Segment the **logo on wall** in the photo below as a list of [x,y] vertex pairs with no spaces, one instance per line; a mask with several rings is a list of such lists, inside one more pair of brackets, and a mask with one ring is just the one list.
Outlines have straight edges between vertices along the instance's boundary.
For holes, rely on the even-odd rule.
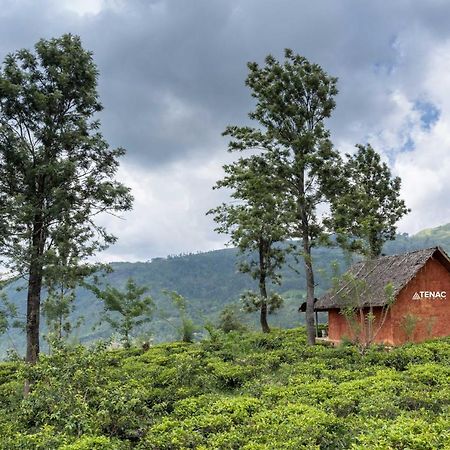
[[445,291],[418,291],[417,293],[416,291],[412,297],[413,300],[430,299],[446,299],[447,297],[447,292]]

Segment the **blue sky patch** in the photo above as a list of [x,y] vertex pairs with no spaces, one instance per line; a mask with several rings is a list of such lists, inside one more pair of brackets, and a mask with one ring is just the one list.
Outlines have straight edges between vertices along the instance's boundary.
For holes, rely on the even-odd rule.
[[424,130],[429,131],[439,119],[441,113],[439,109],[432,103],[427,101],[417,100],[414,105],[414,110],[419,112],[420,115],[421,127]]
[[403,152],[413,151],[415,148],[415,143],[411,136],[409,134],[406,138],[404,143],[400,151]]

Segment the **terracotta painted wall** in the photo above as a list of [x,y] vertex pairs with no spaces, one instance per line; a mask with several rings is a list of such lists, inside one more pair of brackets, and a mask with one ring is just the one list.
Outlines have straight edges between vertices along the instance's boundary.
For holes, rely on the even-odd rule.
[[[409,341],[418,342],[435,337],[450,336],[450,273],[436,260],[430,259],[411,282],[401,291],[396,301],[391,310],[394,335],[394,344],[400,344]],[[446,292],[447,297],[444,299],[423,298],[419,300],[412,300],[415,292],[425,291]],[[410,323],[416,323],[409,337],[405,331],[405,325],[408,315],[410,315]]]
[[334,342],[338,342],[344,337],[349,336],[349,333],[347,323],[345,319],[338,311],[340,310],[332,309],[328,311],[328,339]]
[[[329,310],[329,328],[328,332],[330,341],[339,342],[344,338],[354,338],[353,333],[351,328],[348,323],[347,319],[337,310]],[[381,308],[374,308],[373,311],[375,319],[373,328],[376,333],[376,335],[373,342],[389,344],[390,345],[394,344],[394,340],[390,317],[390,312],[387,313],[387,316],[382,327],[380,329],[380,325],[382,318],[382,312]],[[370,310],[366,309],[363,314],[367,314]]]
[[[386,319],[382,328],[375,338],[374,342],[394,345],[399,345],[409,341],[417,342],[436,337],[450,336],[450,273],[437,261],[430,259],[416,276],[399,294]],[[334,342],[339,342],[345,337],[352,337],[352,332],[344,316],[340,314],[338,309],[328,310],[329,339]],[[443,299],[423,298],[419,300],[412,299],[415,293],[421,291],[446,292],[447,298]],[[406,328],[408,315],[410,324],[416,322],[408,334]],[[375,308],[376,322],[380,320],[380,308]]]

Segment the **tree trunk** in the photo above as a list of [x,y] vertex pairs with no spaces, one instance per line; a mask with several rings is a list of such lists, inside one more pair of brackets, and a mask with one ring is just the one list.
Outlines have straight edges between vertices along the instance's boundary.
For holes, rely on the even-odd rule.
[[[30,267],[28,284],[27,305],[26,334],[26,356],[25,361],[30,364],[36,364],[40,350],[39,341],[40,311],[42,276],[42,264],[40,256],[39,259],[32,259]],[[28,396],[31,387],[29,379],[26,379],[24,385],[24,397]]]
[[62,340],[62,329],[63,323],[62,325],[63,320],[62,313],[59,315],[58,324],[58,329],[57,334],[58,338],[58,342],[61,342]]
[[124,336],[124,347],[128,349],[129,348],[130,348],[129,331],[128,329],[125,329]]
[[314,276],[312,264],[311,250],[309,242],[309,237],[307,232],[304,232],[303,239],[304,262],[307,288],[306,305],[306,319],[307,341],[309,345],[314,345],[316,336],[315,320],[314,309],[315,289]]
[[297,212],[298,216],[300,233],[303,247],[303,255],[305,271],[307,292],[306,301],[306,308],[305,319],[307,335],[307,343],[310,345],[314,345],[316,336],[314,307],[315,289],[314,276],[312,262],[310,238],[310,226],[306,209],[305,188],[305,169],[303,166],[299,171],[297,183],[298,194],[297,203]]
[[270,333],[270,328],[267,319],[267,300],[266,277],[266,267],[264,253],[264,244],[260,242],[259,249],[259,267],[260,269],[259,286],[261,300],[260,313],[260,322],[262,329],[263,333]]
[[267,293],[266,289],[265,280],[261,281],[260,279],[260,294],[261,298],[260,317],[260,322],[262,329],[263,333],[268,333],[270,332],[270,328],[268,324],[267,317],[268,313],[267,306]]
[[39,263],[33,262],[30,270],[28,286],[27,305],[27,314],[26,335],[27,341],[26,358],[26,362],[34,364],[37,361],[39,353],[39,331],[40,309],[42,278],[42,267],[34,267],[39,265]]
[[32,255],[30,263],[27,299],[27,312],[26,335],[27,344],[26,353],[26,362],[33,364],[37,361],[39,353],[39,336],[40,314],[41,295],[43,272],[43,263],[42,259],[44,248],[44,243],[43,222],[40,217],[36,217],[33,228],[32,245]]

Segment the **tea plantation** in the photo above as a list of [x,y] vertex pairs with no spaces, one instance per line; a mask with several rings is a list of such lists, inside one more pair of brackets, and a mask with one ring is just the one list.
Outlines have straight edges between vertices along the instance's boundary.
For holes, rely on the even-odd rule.
[[[0,449],[52,450],[199,449],[421,449],[450,449],[450,339],[435,341],[388,350],[375,347],[362,356],[351,345],[334,348],[323,345],[306,347],[304,329],[284,330],[266,335],[255,333],[225,335],[214,332],[209,339],[196,344],[175,343],[158,345],[147,350],[107,350],[103,344],[91,349],[79,347],[60,350],[50,356],[42,355],[39,364],[28,370],[20,361],[0,363]],[[24,400],[22,395],[24,378],[32,381],[32,393]]]

